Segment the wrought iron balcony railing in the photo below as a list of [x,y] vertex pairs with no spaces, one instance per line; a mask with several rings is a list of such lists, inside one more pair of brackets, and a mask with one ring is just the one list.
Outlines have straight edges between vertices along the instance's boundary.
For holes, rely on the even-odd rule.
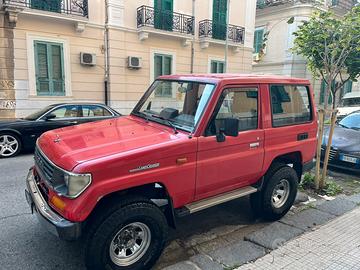
[[[224,24],[215,24],[210,20],[203,20],[199,22],[199,37],[210,37],[216,39],[222,40],[226,40],[226,25]],[[228,28],[228,40],[232,42],[237,43],[243,44],[244,43],[245,35],[245,28],[240,26],[233,25],[229,25]]]
[[325,0],[327,1],[321,0],[257,0],[257,8],[260,9],[268,7],[274,6],[291,3],[294,4],[310,4],[319,6],[323,6],[325,5],[329,7],[339,6],[340,7],[344,9],[350,9],[358,2],[355,0]]
[[142,6],[137,9],[137,28],[144,27],[144,26],[167,31],[171,31],[176,32],[188,34],[194,34],[194,17],[187,15],[179,13],[167,11],[157,10],[152,7],[146,6]]
[[57,13],[87,17],[88,17],[88,0],[1,0],[4,6],[22,8],[27,8],[46,11]]

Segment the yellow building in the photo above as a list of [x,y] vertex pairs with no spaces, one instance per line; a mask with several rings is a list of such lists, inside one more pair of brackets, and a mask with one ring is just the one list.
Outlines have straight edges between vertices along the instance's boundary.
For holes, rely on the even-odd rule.
[[[161,74],[182,73],[235,72],[239,73],[251,72],[255,21],[256,3],[252,0],[230,0],[229,7],[226,0],[72,0],[3,0],[0,13],[0,57],[1,61],[0,74],[0,118],[22,117],[51,103],[86,101],[107,103],[122,113],[129,113],[136,102],[154,78]],[[228,46],[228,62],[225,66],[226,15],[229,11]]]

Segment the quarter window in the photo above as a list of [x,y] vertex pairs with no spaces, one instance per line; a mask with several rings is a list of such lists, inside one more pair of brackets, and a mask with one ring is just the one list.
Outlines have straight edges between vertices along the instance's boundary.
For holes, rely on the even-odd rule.
[[36,79],[36,84],[37,94],[41,96],[47,95],[48,96],[65,96],[64,64],[63,57],[63,45],[58,43],[54,43],[38,41],[34,41],[35,55]]
[[284,126],[303,123],[311,121],[312,117],[311,114],[310,97],[308,88],[304,86],[282,85],[272,85],[270,89],[271,95],[273,126],[276,127]]
[[82,116],[85,117],[102,117],[111,116],[111,113],[107,110],[104,108],[100,106],[92,105],[83,105],[82,108]]
[[258,92],[257,88],[233,88],[224,90],[222,97],[221,105],[218,111],[214,120],[210,125],[209,130],[210,135],[214,135],[219,132],[220,128],[223,128],[224,124],[224,120],[227,118],[235,118],[239,120],[239,124],[238,129],[240,131],[253,130],[258,128]]

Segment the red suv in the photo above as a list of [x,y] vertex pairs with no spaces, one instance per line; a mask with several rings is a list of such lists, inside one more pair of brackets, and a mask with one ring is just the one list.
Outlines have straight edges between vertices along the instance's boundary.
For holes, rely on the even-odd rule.
[[192,75],[162,76],[154,82],[137,104],[130,116],[64,128],[47,132],[38,140],[35,155],[35,166],[31,169],[27,178],[26,198],[42,224],[61,239],[74,240],[83,235],[85,240],[85,258],[88,269],[148,269],[156,262],[166,243],[168,226],[176,227],[176,217],[187,215],[230,200],[249,195],[255,211],[268,220],[277,220],[287,213],[294,201],[302,173],[312,167],[316,146],[317,123],[312,90],[308,80],[274,76],[238,75],[225,74],[219,75]]

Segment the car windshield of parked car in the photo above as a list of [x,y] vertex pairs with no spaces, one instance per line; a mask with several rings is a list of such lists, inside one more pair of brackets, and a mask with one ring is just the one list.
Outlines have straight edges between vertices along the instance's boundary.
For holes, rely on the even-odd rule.
[[358,98],[348,98],[344,99],[341,101],[341,105],[339,106],[344,107],[351,107],[360,106],[360,97]]
[[342,119],[339,123],[340,126],[352,129],[360,130],[360,112],[358,112],[349,115]]
[[51,109],[55,107],[51,105],[49,106],[48,106],[24,118],[25,120],[29,120],[31,121],[36,120],[41,116]]
[[201,117],[215,87],[215,85],[211,84],[186,81],[157,80],[143,97],[132,113],[148,120],[157,122],[190,132],[193,132]]

